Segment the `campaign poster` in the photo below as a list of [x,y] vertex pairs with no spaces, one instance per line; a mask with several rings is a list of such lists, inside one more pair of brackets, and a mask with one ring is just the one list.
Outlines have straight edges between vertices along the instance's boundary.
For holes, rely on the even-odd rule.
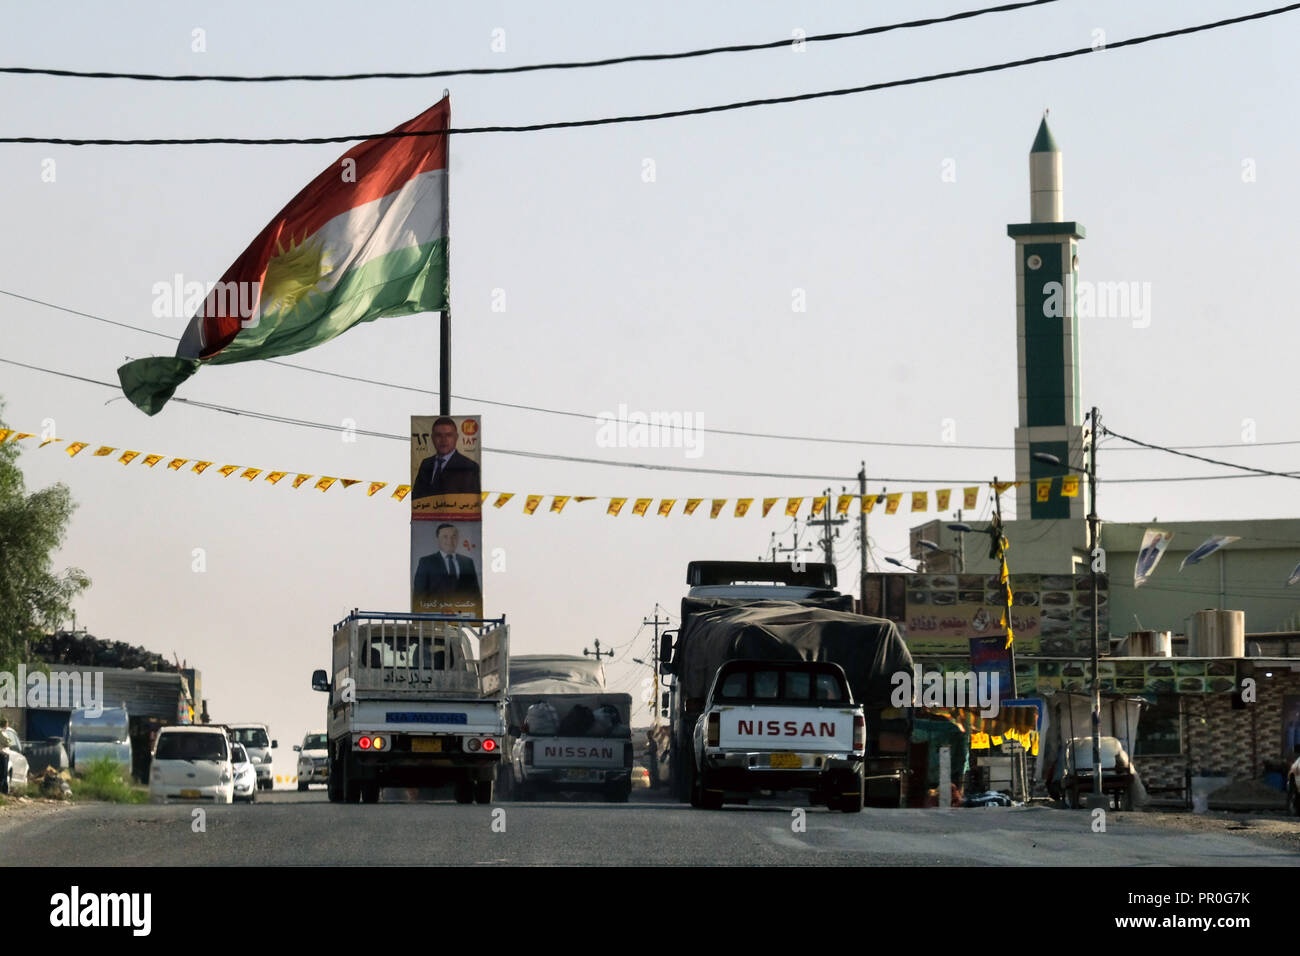
[[411,608],[413,613],[432,613],[474,618],[483,618],[482,570],[482,521],[412,521],[411,548]]
[[481,424],[479,416],[411,416],[411,515],[413,521],[481,521]]

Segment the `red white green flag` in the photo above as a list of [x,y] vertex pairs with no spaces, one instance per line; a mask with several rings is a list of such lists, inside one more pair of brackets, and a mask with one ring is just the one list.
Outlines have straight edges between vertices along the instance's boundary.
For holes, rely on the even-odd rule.
[[446,309],[448,291],[446,222],[448,98],[395,129],[392,133],[442,131],[442,135],[375,138],[353,147],[312,181],[280,211],[214,285],[183,334],[176,356],[139,359],[120,366],[119,377],[126,396],[150,416],[157,413],[180,385],[201,366],[270,358],[302,351],[324,343],[362,321]]

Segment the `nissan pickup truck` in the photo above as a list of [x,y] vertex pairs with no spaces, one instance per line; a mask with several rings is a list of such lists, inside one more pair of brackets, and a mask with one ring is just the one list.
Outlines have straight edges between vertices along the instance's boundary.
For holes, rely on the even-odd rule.
[[694,807],[717,810],[725,801],[760,791],[809,791],[813,803],[850,813],[860,812],[864,804],[864,771],[866,736],[864,708],[855,704],[843,670],[837,663],[740,659],[727,661],[717,671],[694,731],[695,778],[689,800]]

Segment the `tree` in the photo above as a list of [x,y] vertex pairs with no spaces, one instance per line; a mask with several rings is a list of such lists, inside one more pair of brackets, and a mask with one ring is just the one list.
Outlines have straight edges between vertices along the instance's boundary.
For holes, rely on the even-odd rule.
[[15,441],[0,443],[0,670],[13,672],[28,656],[28,642],[48,629],[57,628],[70,613],[73,598],[91,584],[83,570],[71,567],[57,574],[51,569],[53,552],[61,545],[75,505],[66,486],[60,483],[28,495],[17,461],[21,450]]

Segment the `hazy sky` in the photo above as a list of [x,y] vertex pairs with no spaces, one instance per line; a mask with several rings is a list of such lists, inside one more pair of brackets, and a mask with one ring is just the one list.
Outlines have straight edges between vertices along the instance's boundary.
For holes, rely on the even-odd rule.
[[[917,477],[964,483],[1011,475],[1016,403],[1014,245],[1004,226],[1029,219],[1028,152],[1044,108],[1065,157],[1065,215],[1086,225],[1080,268],[1084,280],[1134,282],[1149,290],[1149,324],[1111,317],[1082,322],[1083,407],[1096,404],[1115,430],[1164,444],[1240,443],[1253,427],[1255,444],[1209,453],[1266,468],[1294,468],[1294,426],[1294,222],[1300,195],[1295,62],[1300,14],[1041,66],[863,95],[636,125],[452,139],[451,228],[455,413],[484,416],[484,488],[521,496],[485,519],[485,548],[503,548],[506,569],[485,573],[487,612],[508,616],[515,652],[580,652],[596,638],[619,649],[612,685],[638,691],[651,629],[637,630],[657,603],[675,614],[690,558],[757,558],[789,519],[750,517],[605,517],[603,500],[523,516],[525,493],[663,498],[814,495],[866,467],[901,492]],[[77,603],[78,625],[198,665],[215,721],[266,720],[282,743],[277,771],[293,773],[291,743],[324,722],[324,697],[309,690],[310,671],[326,665],[329,628],[351,608],[408,608],[408,507],[357,487],[323,493],[66,454],[29,443],[21,461],[30,489],[65,481],[79,505],[58,563],[85,568],[95,584]],[[236,85],[0,77],[2,136],[312,136],[384,131],[425,109],[451,87],[453,126],[516,124],[664,110],[856,85],[1060,51],[1145,34],[1262,9],[1264,2],[1061,3],[884,36],[669,63],[433,81]],[[73,5],[2,5],[0,63],[11,65],[173,72],[336,72],[488,66],[677,50],[843,30],[975,7],[971,2],[820,3],[793,16],[788,4],[396,3]],[[0,288],[176,336],[189,316],[153,316],[155,282],[216,281],[269,218],[346,146],[103,148],[0,146]],[[6,423],[33,432],[51,419],[62,438],[250,467],[403,482],[407,445],[234,417],[175,403],[150,419],[110,390],[0,364]],[[178,394],[197,400],[401,435],[411,414],[436,411],[435,397],[252,363],[200,371]],[[173,352],[170,341],[0,296],[0,357],[112,382],[124,358]],[[1286,479],[1104,485],[1103,517],[1115,521],[1293,516]],[[437,388],[437,316],[372,323],[289,361],[403,385]],[[602,448],[595,420],[483,405],[479,398],[593,414],[619,409],[692,413],[707,427],[878,441],[956,443],[936,450],[702,435],[700,450]],[[1222,473],[1223,469],[1108,444],[1100,461],[1108,479]],[[705,468],[826,476],[824,480],[719,477],[548,461],[494,453],[493,448]],[[910,514],[871,519],[874,562],[905,553]],[[851,525],[836,544],[842,575],[858,565]]]

